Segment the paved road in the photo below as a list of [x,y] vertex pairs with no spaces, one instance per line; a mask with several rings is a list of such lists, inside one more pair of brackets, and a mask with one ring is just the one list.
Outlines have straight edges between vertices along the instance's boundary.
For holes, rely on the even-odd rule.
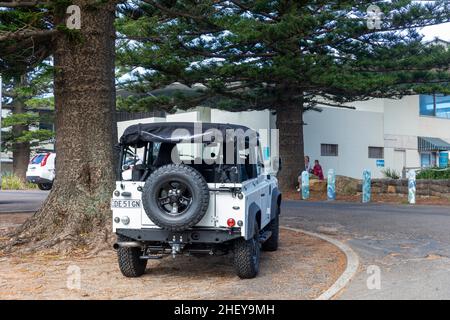
[[36,211],[41,205],[48,195],[49,191],[29,190],[31,191],[20,191],[0,190],[0,213],[11,212],[27,212]]
[[[284,201],[282,224],[302,228],[310,231],[327,233],[348,243],[360,257],[361,266],[360,271],[340,297],[342,299],[450,299],[450,207],[373,204],[364,205],[360,204],[322,202],[318,203],[294,201]],[[376,280],[379,269],[380,283]]]

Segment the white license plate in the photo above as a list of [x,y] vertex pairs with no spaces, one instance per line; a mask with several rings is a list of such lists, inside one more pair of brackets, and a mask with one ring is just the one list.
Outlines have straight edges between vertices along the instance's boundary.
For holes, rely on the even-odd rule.
[[113,199],[112,201],[111,199],[111,208],[124,208],[137,209],[141,208],[141,200],[117,200]]

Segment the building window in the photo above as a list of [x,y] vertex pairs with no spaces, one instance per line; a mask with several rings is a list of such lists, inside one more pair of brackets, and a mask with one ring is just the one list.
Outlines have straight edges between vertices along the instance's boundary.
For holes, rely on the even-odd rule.
[[438,165],[438,153],[434,152],[422,152],[421,154],[420,152],[421,166],[422,168],[435,167]]
[[336,144],[321,144],[321,156],[338,156],[338,145]]
[[369,145],[368,150],[368,156],[369,158],[380,159],[384,159],[384,148],[382,147],[370,147]]
[[447,96],[439,94],[435,94],[433,95],[420,95],[420,115],[427,116],[431,116],[441,118],[445,118],[450,119],[450,96]]

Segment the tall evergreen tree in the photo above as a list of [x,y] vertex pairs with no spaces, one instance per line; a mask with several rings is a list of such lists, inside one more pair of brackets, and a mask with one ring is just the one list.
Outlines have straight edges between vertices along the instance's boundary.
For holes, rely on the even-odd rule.
[[2,142],[6,150],[12,151],[13,157],[13,171],[16,176],[25,181],[27,166],[30,159],[30,155],[31,147],[37,146],[41,142],[51,139],[54,135],[53,130],[46,129],[39,127],[43,124],[52,124],[54,104],[51,94],[52,90],[52,70],[50,64],[44,63],[35,69],[24,74],[12,76],[3,79],[4,85],[2,97],[4,97],[3,109],[10,109],[10,114],[2,119],[2,128],[11,128],[3,134]]
[[[120,103],[131,108],[165,108],[169,110],[175,105],[184,109],[199,103],[233,111],[270,109],[275,111],[280,132],[280,153],[284,164],[279,176],[282,189],[287,190],[295,185],[298,173],[304,167],[303,146],[303,113],[308,110],[317,110],[319,102],[324,105],[342,107],[353,101],[385,97],[393,98],[420,92],[448,92],[450,52],[442,47],[425,45],[417,28],[448,22],[450,18],[450,4],[446,1],[423,2],[409,1],[302,1],[282,0],[278,1],[260,0],[201,1],[189,0],[142,0],[140,8],[130,4],[118,24],[118,29],[126,38],[118,54],[120,66],[129,71],[137,70],[125,86],[139,94],[123,99]],[[175,81],[190,85],[200,82],[207,87],[196,96],[155,97],[144,93]]]
[[[15,1],[0,2],[0,73],[17,73],[16,69],[24,62],[31,67],[53,54],[56,140],[56,176],[51,193],[39,211],[19,228],[5,247],[10,249],[19,244],[31,243],[32,247],[47,247],[55,249],[64,250],[75,245],[88,245],[97,246],[106,245],[110,234],[108,220],[110,216],[109,203],[111,192],[114,187],[113,153],[114,133],[113,112],[115,107],[114,65],[115,41],[114,19],[117,1],[74,0],[70,2],[58,0],[40,1]],[[68,29],[67,19],[72,13],[66,14],[69,5],[75,5],[80,8],[81,18],[81,29]]]

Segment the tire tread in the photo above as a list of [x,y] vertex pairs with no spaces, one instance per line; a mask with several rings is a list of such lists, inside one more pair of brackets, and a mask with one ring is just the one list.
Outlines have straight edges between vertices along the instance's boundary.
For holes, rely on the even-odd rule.
[[[138,277],[144,274],[146,268],[147,262],[148,261],[144,259],[140,259],[141,254],[141,250],[138,248],[132,248],[122,247],[117,250],[119,267],[122,273],[126,277]],[[118,241],[132,241],[128,238],[120,235],[118,237]]]

